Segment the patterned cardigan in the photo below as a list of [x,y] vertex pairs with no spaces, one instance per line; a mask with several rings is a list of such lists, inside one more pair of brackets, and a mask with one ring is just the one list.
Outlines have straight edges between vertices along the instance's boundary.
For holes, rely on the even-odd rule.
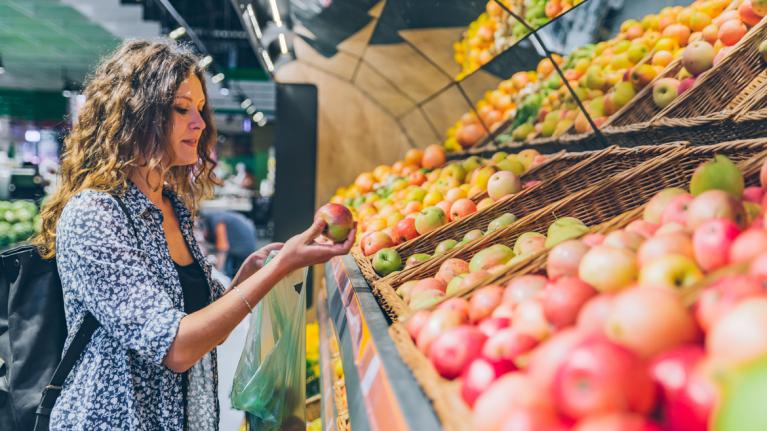
[[[129,187],[122,198],[135,226],[136,234],[114,197],[106,193],[87,190],[78,194],[65,206],[57,226],[57,265],[62,283],[68,332],[66,347],[70,343],[86,312],[91,312],[101,324],[65,383],[51,415],[51,430],[216,430],[218,426],[217,370],[215,348],[188,371],[187,408],[185,414],[182,389],[182,376],[163,366],[162,361],[175,337],[184,312],[182,290],[162,228],[163,214],[132,182]],[[192,215],[179,198],[166,189],[163,194],[171,200],[184,238],[193,256],[202,265],[214,301],[223,294],[224,286],[211,278],[211,268],[206,262],[192,232]]]

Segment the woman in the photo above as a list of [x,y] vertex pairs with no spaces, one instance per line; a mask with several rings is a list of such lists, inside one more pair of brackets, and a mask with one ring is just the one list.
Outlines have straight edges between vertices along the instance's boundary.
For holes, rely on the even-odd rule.
[[[86,102],[67,141],[62,158],[60,185],[42,210],[43,230],[35,240],[45,257],[56,257],[62,284],[70,341],[88,311],[102,324],[64,384],[51,416],[51,429],[65,430],[216,430],[218,413],[215,348],[287,272],[349,252],[354,232],[344,244],[320,245],[314,241],[325,226],[317,219],[310,229],[282,244],[274,244],[249,256],[227,290],[213,279],[192,233],[193,214],[200,199],[208,195],[214,184],[212,150],[216,138],[199,60],[188,51],[171,44],[134,41],[125,43],[96,69],[85,91]],[[269,250],[282,249],[270,264],[260,269]],[[121,210],[119,199],[128,213]]]

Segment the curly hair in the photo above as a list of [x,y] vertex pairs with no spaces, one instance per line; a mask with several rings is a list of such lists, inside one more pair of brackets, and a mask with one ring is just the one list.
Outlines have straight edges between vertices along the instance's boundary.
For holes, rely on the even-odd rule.
[[164,185],[174,192],[195,212],[201,199],[210,196],[214,186],[218,181],[213,172],[216,164],[212,157],[216,134],[209,102],[205,103],[202,113],[206,126],[200,138],[197,149],[198,161],[194,165],[166,168],[163,164],[170,152],[169,138],[172,127],[172,112],[175,95],[183,80],[194,74],[200,80],[207,101],[203,69],[199,65],[199,58],[187,48],[168,41],[125,41],[111,55],[104,59],[89,78],[84,93],[86,101],[69,135],[65,140],[61,161],[59,186],[41,208],[42,231],[31,239],[45,259],[55,257],[56,229],[59,217],[68,201],[78,193],[86,189],[121,194],[127,190],[129,178],[136,168],[148,166],[150,172],[160,168]]

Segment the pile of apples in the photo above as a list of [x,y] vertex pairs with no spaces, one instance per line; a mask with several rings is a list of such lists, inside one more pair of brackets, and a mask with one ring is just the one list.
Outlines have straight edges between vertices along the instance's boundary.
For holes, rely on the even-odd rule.
[[[518,276],[504,285],[483,286],[467,298],[451,298],[431,310],[419,310],[405,323],[410,336],[444,379],[459,380],[462,399],[472,410],[472,431],[577,430],[664,430],[703,431],[716,420],[720,429],[762,429],[752,422],[749,428],[721,427],[720,422],[739,419],[723,413],[726,397],[720,388],[724,377],[767,360],[767,239],[764,210],[765,196],[763,187],[744,187],[744,178],[729,158],[720,155],[696,169],[688,190],[666,188],[647,203],[642,218],[607,235],[593,234],[559,243],[549,253],[544,273]],[[444,267],[438,275],[449,284],[456,275]],[[767,163],[761,171],[762,186],[767,185]],[[760,399],[765,399],[767,387],[761,378]],[[748,417],[739,417],[740,423],[749,423]]]
[[[454,43],[454,60],[462,67],[456,79],[460,80],[489,62],[497,55],[503,52],[529,33],[527,28],[508,13],[494,0],[489,0],[486,4],[486,9],[465,31],[461,40]],[[583,0],[502,0],[503,4],[518,16],[523,17],[531,27],[538,28],[544,25],[554,18],[583,2]]]
[[464,218],[525,187],[531,187],[538,182],[521,183],[520,176],[544,162],[547,158],[534,150],[524,150],[515,155],[502,152],[495,153],[489,160],[476,157],[445,164],[445,151],[438,145],[432,145],[423,150],[410,150],[406,156],[407,163],[402,167],[379,166],[371,173],[362,173],[351,187],[337,191],[331,202],[345,205],[351,208],[358,223],[359,243],[364,255],[371,256],[381,249],[392,247],[432,231],[450,222]]
[[[668,77],[657,80],[653,87],[653,100],[658,108],[663,109],[669,105],[679,96],[694,86],[698,76],[720,63],[732,50],[735,45],[747,34],[749,29],[758,24],[767,13],[767,0],[744,0],[736,10],[729,10],[714,18],[700,11],[694,11],[688,16],[680,17],[680,21],[688,24],[690,44],[684,49],[681,59],[683,68],[676,77]],[[767,55],[766,45],[759,48]]]
[[[760,10],[757,4],[765,0],[743,0],[738,10],[726,12],[731,0],[696,0],[686,7],[668,7],[653,15],[646,16],[640,20],[627,20],[621,25],[620,32],[613,38],[596,44],[583,46],[557,62],[563,70],[565,77],[598,126],[604,124],[609,117],[628,104],[640,90],[649,84],[674,60],[682,57],[686,47],[692,43],[686,62],[693,71],[686,70],[676,77],[680,82],[705,68],[710,50],[698,43],[707,41],[714,50],[711,62],[718,56],[717,62],[728,53],[728,48],[742,38],[755,18],[749,14]],[[512,120],[509,130],[500,136],[499,140],[525,141],[533,138],[559,136],[572,130],[578,133],[590,132],[590,126],[549,60],[545,58],[535,71],[522,72],[526,77],[526,85],[512,93],[504,90],[503,95],[511,95],[511,101],[502,105],[512,110],[502,112],[501,120]],[[449,151],[469,148],[482,140],[484,129],[474,127],[480,120],[467,113],[452,129],[443,145]],[[485,98],[476,108],[490,106],[495,110],[500,109]],[[499,123],[494,121],[483,121],[490,131],[490,123],[497,127]],[[689,88],[695,81],[688,80],[681,89]],[[490,120],[496,120],[498,114],[490,114]],[[511,86],[505,81],[501,85],[507,89]],[[669,94],[660,98],[674,100]],[[662,93],[670,92],[662,86]]]
[[[512,248],[501,243],[491,245],[479,251],[468,261],[456,258],[451,258],[444,261],[434,277],[408,281],[397,288],[397,293],[412,310],[428,308],[447,297],[453,296],[458,292],[482,285],[491,278],[504,273],[510,267],[528,258],[566,241],[583,236],[589,229],[584,223],[574,217],[564,217],[558,219],[548,227],[546,235],[536,232],[525,232],[518,237]],[[516,221],[516,217],[507,213],[492,222],[487,232],[506,226]],[[482,233],[477,230],[466,234],[481,237]]]

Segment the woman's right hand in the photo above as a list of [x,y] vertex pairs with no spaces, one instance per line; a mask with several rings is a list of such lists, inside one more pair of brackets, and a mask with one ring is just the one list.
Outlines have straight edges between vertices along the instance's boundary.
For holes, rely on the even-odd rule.
[[336,244],[319,243],[317,240],[325,229],[326,223],[321,219],[317,217],[311,227],[302,233],[290,238],[283,246],[276,258],[285,269],[289,272],[299,268],[324,263],[336,256],[348,254],[353,245],[356,234],[356,222],[354,227],[350,232],[345,242]]

